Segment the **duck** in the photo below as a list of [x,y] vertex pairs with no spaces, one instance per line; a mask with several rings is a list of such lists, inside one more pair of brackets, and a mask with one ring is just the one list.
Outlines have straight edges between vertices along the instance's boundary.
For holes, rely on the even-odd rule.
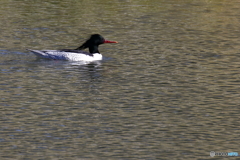
[[[99,34],[92,34],[89,39],[84,42],[81,46],[75,49],[70,49],[50,50],[38,50],[26,49],[36,55],[37,57],[46,59],[55,60],[75,61],[89,61],[87,62],[102,60],[103,56],[102,55],[99,51],[98,49],[99,45],[107,43],[119,43],[116,41],[110,41],[105,39]],[[83,51],[83,50],[87,48],[89,49],[89,52]]]

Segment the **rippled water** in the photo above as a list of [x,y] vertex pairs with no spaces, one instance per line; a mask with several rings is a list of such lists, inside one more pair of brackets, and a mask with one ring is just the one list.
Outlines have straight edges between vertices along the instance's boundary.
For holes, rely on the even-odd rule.
[[[122,1],[118,0],[112,1],[62,1],[48,0],[41,1],[5,0],[0,2],[1,21],[0,26],[1,35],[0,40],[0,104],[1,108],[0,131],[0,159],[175,159],[208,159],[210,151],[229,152],[234,151],[240,153],[239,144],[240,129],[238,125],[240,100],[239,73],[240,4],[237,0],[227,1],[211,0],[193,1],[164,0],[158,1]],[[75,62],[40,60],[24,49],[49,49],[76,48],[92,33],[101,33],[106,39],[118,41],[118,44],[108,44],[100,46],[100,51],[104,57],[103,61],[87,64]]]

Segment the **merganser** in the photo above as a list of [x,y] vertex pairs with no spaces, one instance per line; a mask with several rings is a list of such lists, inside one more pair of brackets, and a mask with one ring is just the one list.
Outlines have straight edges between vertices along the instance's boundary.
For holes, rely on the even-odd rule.
[[[118,43],[117,41],[113,41],[105,40],[101,35],[97,34],[93,34],[88,40],[79,47],[75,49],[70,49],[52,50],[36,50],[26,49],[28,50],[35,54],[37,56],[41,58],[43,58],[55,60],[59,60],[76,61],[91,61],[102,60],[102,56],[98,50],[98,46],[105,43]],[[89,48],[89,53],[85,51],[81,51],[86,48]]]

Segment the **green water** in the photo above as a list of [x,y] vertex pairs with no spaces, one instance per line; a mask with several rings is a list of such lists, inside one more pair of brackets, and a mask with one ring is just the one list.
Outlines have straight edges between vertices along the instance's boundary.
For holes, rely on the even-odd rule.
[[[0,4],[0,98],[0,155],[1,159],[117,159],[208,159],[210,151],[229,152],[240,152],[239,143],[240,128],[238,124],[239,117],[240,91],[239,83],[240,49],[239,39],[240,13],[240,3],[236,0],[229,1],[219,0],[170,0],[150,1],[142,0],[138,1],[124,0],[105,1],[79,0],[60,1],[50,0],[39,1],[11,0],[2,0]],[[69,62],[40,60],[24,49],[49,49],[76,48],[93,33],[98,33],[110,40],[118,41],[118,44],[111,44],[101,45],[99,49],[104,57],[103,61],[86,65],[75,62]]]

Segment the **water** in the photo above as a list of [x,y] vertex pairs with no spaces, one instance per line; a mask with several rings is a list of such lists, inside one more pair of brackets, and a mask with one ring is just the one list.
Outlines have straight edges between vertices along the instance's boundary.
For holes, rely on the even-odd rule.
[[[79,1],[74,0],[68,1],[28,1],[20,0],[10,1],[6,0],[0,2],[1,21],[0,26],[1,35],[0,40],[0,100],[1,111],[0,130],[0,159],[150,159],[206,159],[210,157],[210,151],[229,152],[240,152],[238,143],[240,130],[238,125],[239,109],[239,48],[240,3],[236,0],[230,1],[209,0],[201,1],[188,0],[180,1],[176,0],[146,1]],[[118,44],[109,44],[101,45],[99,49],[104,57],[103,61],[87,64],[73,62],[40,60],[24,49],[49,49],[76,48],[93,33],[99,33],[107,39],[118,41]]]

